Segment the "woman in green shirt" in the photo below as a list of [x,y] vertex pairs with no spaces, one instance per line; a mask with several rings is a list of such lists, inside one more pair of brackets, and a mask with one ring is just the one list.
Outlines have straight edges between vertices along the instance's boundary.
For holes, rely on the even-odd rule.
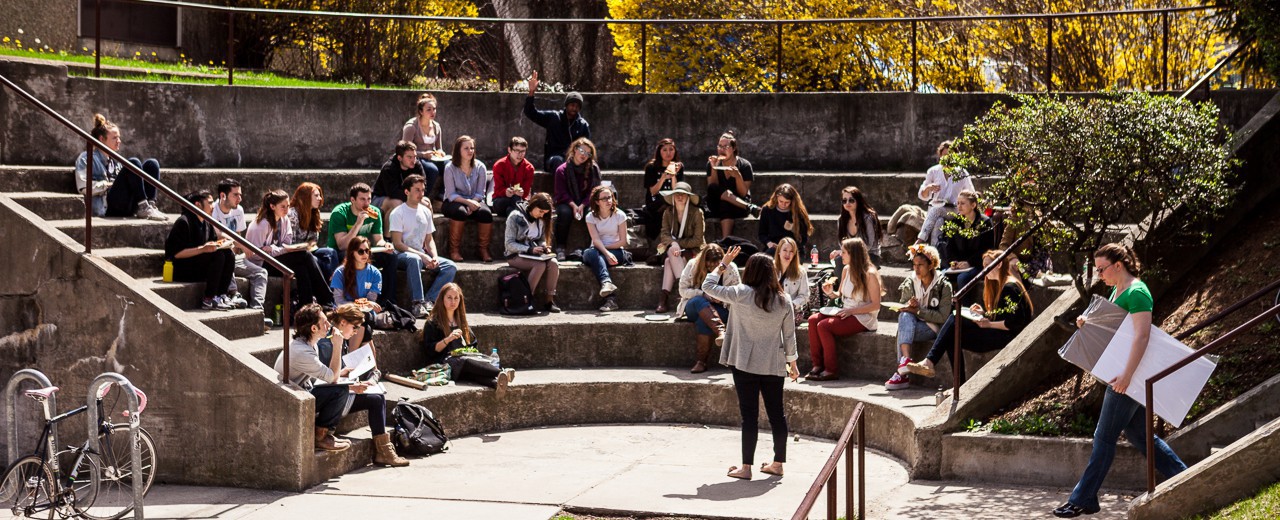
[[[1143,382],[1131,380],[1143,357],[1149,342],[1152,320],[1153,298],[1145,283],[1137,277],[1141,265],[1131,248],[1120,244],[1112,243],[1103,246],[1094,253],[1095,275],[1113,289],[1110,299],[1113,303],[1129,312],[1132,317],[1135,333],[1128,358],[1122,373],[1110,381],[1104,399],[1097,427],[1094,434],[1092,452],[1083,474],[1066,503],[1054,510],[1052,514],[1063,519],[1100,511],[1098,492],[1109,470],[1115,456],[1117,439],[1122,431],[1133,447],[1146,456],[1146,433],[1143,406],[1124,394],[1130,384]],[[1161,438],[1155,437],[1155,466],[1165,477],[1171,477],[1186,469],[1186,465]],[[1077,325],[1083,327],[1085,316],[1077,317]]]

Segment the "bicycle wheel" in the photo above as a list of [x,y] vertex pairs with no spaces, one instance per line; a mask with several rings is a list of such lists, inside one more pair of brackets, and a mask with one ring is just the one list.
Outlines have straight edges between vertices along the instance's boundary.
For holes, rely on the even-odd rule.
[[0,511],[0,516],[7,514],[7,518],[35,518],[52,519],[55,511],[51,498],[54,494],[54,482],[48,468],[39,457],[29,456],[20,459],[9,466],[0,482],[0,503],[4,509]]
[[[84,510],[77,509],[85,517],[94,520],[114,520],[122,517],[131,511],[134,505],[133,479],[134,474],[129,443],[129,426],[125,424],[112,425],[111,431],[99,435],[101,453],[93,454],[86,458],[98,466],[99,483],[95,498]],[[140,473],[144,496],[155,479],[155,445],[150,435],[143,429],[139,428],[138,439],[142,469]],[[81,506],[83,501],[77,500],[77,506]],[[78,474],[81,468],[76,468]]]

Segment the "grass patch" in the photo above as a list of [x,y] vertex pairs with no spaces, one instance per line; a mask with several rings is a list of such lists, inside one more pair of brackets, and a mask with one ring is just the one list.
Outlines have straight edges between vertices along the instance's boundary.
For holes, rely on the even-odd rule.
[[1199,515],[1192,517],[1196,520],[1244,520],[1280,518],[1280,481],[1263,489],[1254,496],[1237,502],[1207,516]]
[[[363,84],[300,79],[280,76],[268,73],[245,71],[235,71],[234,84],[238,86],[257,86],[303,88],[361,89],[365,88]],[[157,83],[171,83],[209,85],[226,85],[227,81],[223,70],[224,76],[219,78],[206,78],[183,76],[174,76],[150,72],[146,73],[119,75],[112,76],[113,79]],[[401,90],[411,90],[419,87],[372,85],[370,89]],[[92,74],[74,70],[68,72],[68,76],[91,77]]]

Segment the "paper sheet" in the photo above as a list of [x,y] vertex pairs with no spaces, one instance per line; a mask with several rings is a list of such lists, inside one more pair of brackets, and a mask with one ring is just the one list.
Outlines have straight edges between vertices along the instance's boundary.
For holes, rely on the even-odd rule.
[[376,362],[370,345],[366,345],[343,356],[343,366],[353,368],[345,379],[355,380],[376,367]]
[[[1216,366],[1211,360],[1202,357],[1159,381],[1154,386],[1154,412],[1175,427],[1179,427]],[[1144,406],[1146,401],[1145,380],[1191,354],[1193,350],[1158,328],[1152,326],[1148,346],[1125,394]],[[1105,382],[1117,377],[1123,370],[1127,361],[1135,333],[1132,315],[1127,315],[1091,371],[1094,376]]]

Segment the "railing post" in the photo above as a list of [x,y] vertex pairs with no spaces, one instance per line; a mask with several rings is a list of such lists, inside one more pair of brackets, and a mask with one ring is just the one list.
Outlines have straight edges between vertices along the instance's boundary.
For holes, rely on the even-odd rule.
[[845,461],[846,477],[845,492],[846,496],[845,507],[845,518],[851,520],[854,507],[854,495],[855,491],[854,486],[854,452],[853,445],[846,443],[845,448]]
[[1162,23],[1162,65],[1161,88],[1164,92],[1168,90],[1168,47],[1169,25],[1169,12],[1165,11],[1161,13]]
[[911,52],[911,92],[918,92],[918,64],[917,41],[917,37],[918,23],[914,18],[911,22],[910,38]]
[[641,27],[641,93],[647,93],[647,24],[642,22]]
[[961,336],[962,324],[961,307],[960,298],[953,299],[953,310],[954,350],[952,359],[953,381],[953,386],[952,393],[953,403],[958,403],[960,397],[961,375],[963,360],[963,351],[961,347]]
[[1145,419],[1147,439],[1146,440],[1146,462],[1147,490],[1148,494],[1153,493],[1155,484],[1154,458],[1155,454],[1154,441],[1156,434],[1154,428],[1153,395],[1154,382],[1149,378],[1144,383],[1146,392],[1145,401]]
[[94,146],[92,140],[86,140],[86,175],[84,196],[85,212],[85,235],[84,242],[85,254],[91,254],[92,248],[92,208],[94,164]]
[[826,493],[827,497],[827,520],[837,520],[837,478],[838,472],[832,471],[827,483],[827,489]]
[[860,415],[858,423],[858,520],[865,520],[865,506],[866,502],[865,497],[866,484],[865,479],[866,475],[865,464],[865,431],[866,415]]
[[291,285],[294,278],[292,274],[286,273],[283,278],[283,299],[281,304],[283,309],[281,318],[283,347],[283,378],[286,385],[290,383],[290,347],[289,342],[292,312],[291,303]]
[[96,0],[95,3],[95,52],[94,50],[95,58],[94,73],[95,77],[100,78],[101,76],[100,64],[101,52],[101,0]]
[[1046,92],[1052,92],[1054,87],[1053,78],[1053,46],[1054,24],[1054,18],[1050,17],[1045,19],[1047,20],[1047,33],[1046,56],[1046,76],[1045,80],[1046,88]]
[[775,92],[782,92],[783,56],[782,46],[783,36],[783,24],[780,23],[775,26],[777,27],[776,34],[776,62],[777,66],[776,70],[775,87]]
[[228,11],[228,29],[226,62],[228,87],[234,84],[234,33],[235,11]]

